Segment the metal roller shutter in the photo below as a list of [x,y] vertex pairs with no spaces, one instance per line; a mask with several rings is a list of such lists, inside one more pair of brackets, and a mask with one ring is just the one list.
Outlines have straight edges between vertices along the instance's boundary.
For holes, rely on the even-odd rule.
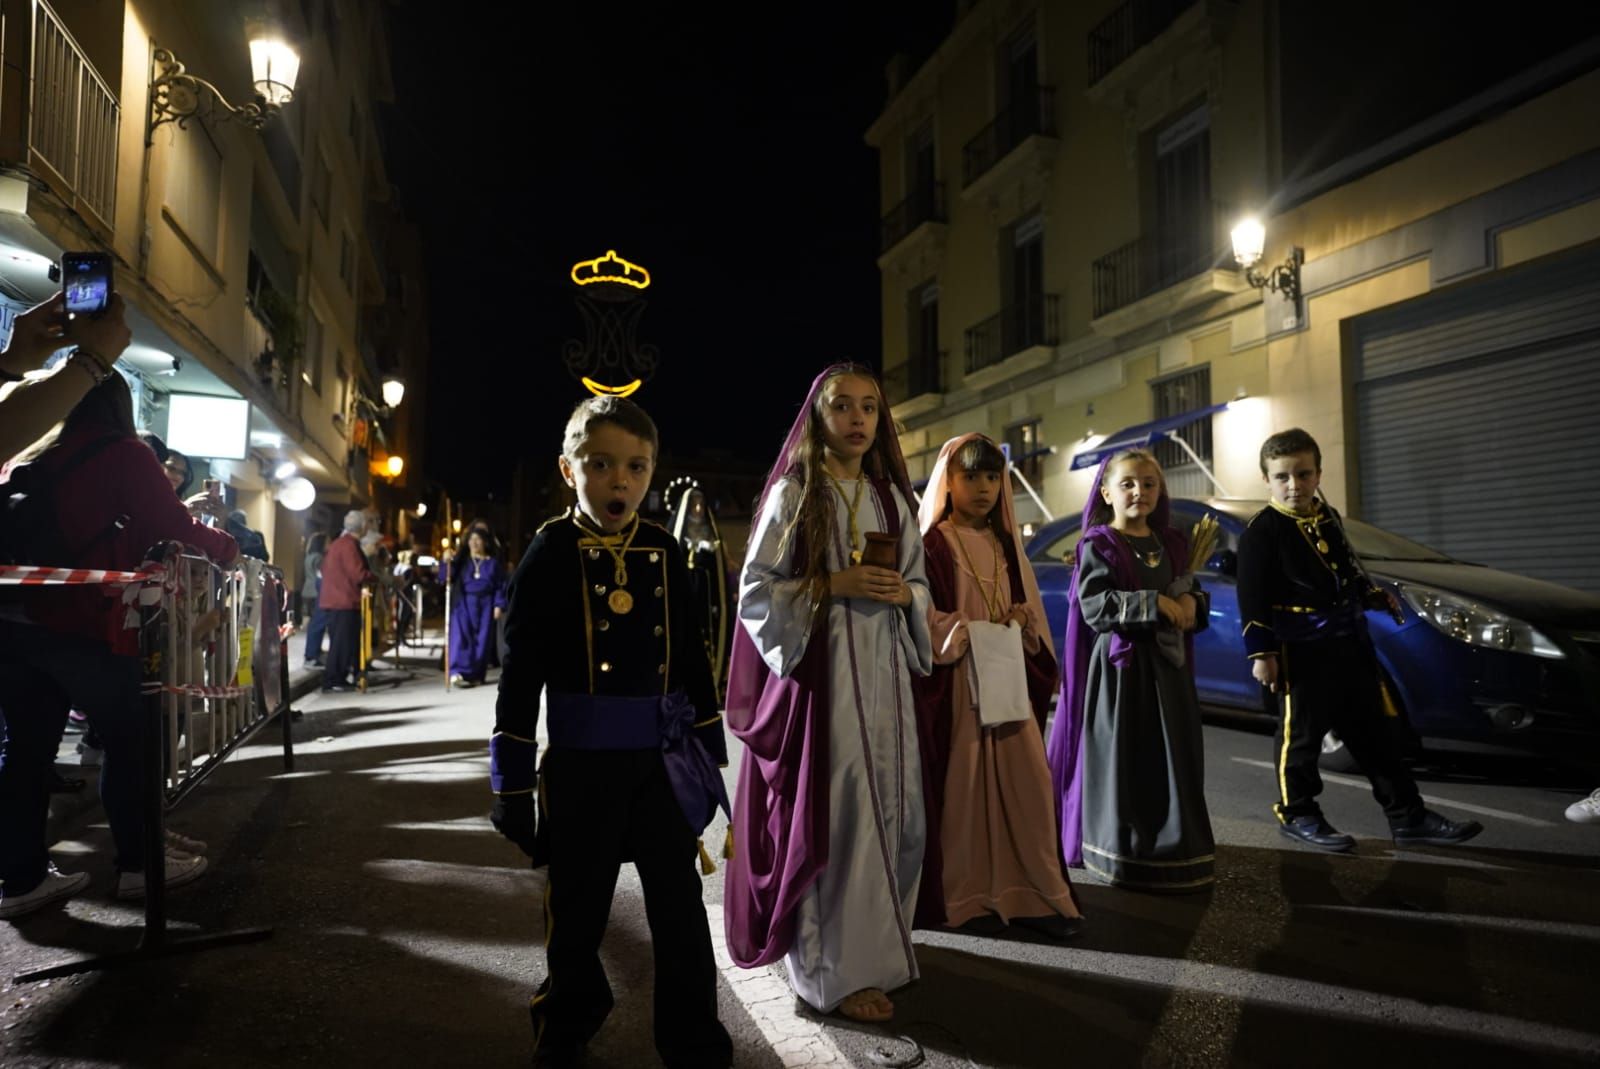
[[1358,320],[1354,336],[1361,512],[1363,518],[1457,557],[1600,593],[1600,482],[1589,474],[1600,461],[1600,255],[1593,255],[1487,282]]

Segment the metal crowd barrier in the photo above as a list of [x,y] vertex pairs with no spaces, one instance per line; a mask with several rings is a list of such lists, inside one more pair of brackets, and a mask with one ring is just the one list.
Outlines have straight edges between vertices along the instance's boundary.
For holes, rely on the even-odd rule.
[[16,983],[50,979],[219,946],[269,939],[271,928],[256,928],[172,938],[166,930],[165,873],[165,812],[183,801],[232,753],[275,717],[281,721],[285,769],[293,769],[288,655],[287,592],[281,571],[246,558],[226,570],[171,543],[156,547],[136,574],[41,568],[0,570],[0,583],[43,585],[91,583],[121,585],[128,626],[139,628],[144,677],[141,713],[147,719],[143,742],[147,776],[144,804],[146,890],[143,928],[137,949],[52,966],[15,976]]

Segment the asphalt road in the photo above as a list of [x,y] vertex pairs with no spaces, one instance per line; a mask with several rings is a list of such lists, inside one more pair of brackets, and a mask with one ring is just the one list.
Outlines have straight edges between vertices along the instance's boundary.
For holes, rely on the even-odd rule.
[[[1592,959],[1600,945],[1600,827],[1566,824],[1561,810],[1593,785],[1542,763],[1477,760],[1422,770],[1423,790],[1447,815],[1482,819],[1488,831],[1464,849],[1397,851],[1383,836],[1385,821],[1359,777],[1331,778],[1323,797],[1330,820],[1361,839],[1353,856],[1325,856],[1280,839],[1267,809],[1273,794],[1269,737],[1215,724],[1207,728],[1208,793],[1218,844],[1218,886],[1207,895],[1167,898],[1108,889],[1083,876],[1076,883],[1089,923],[1070,945],[919,932],[920,982],[897,994],[896,1026],[880,1031],[800,1012],[778,969],[724,972],[721,1002],[741,1066],[832,1065],[1034,1066],[1594,1065],[1600,1058]],[[211,874],[169,898],[175,933],[271,926],[272,938],[41,984],[6,984],[0,1004],[0,1064],[12,1067],[370,1065],[527,1065],[530,1039],[525,1003],[542,972],[542,881],[489,826],[484,744],[492,723],[493,688],[445,692],[436,671],[419,668],[391,673],[370,695],[317,696],[300,702],[297,770],[285,775],[280,754],[267,743],[241,750],[172,819],[173,826],[210,844]],[[140,908],[111,900],[108,836],[98,809],[82,807],[59,827],[58,864],[94,874],[92,888],[61,908],[0,926],[4,975],[137,943]],[[637,879],[628,867],[619,886],[604,951],[619,1006],[588,1053],[589,1066],[657,1066],[649,1034],[650,949]],[[720,930],[721,875],[706,880],[707,909]]]

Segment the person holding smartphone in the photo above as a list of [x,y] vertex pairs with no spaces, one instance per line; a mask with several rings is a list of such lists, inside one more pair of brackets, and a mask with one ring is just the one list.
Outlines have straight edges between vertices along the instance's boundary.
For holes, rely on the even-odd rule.
[[[100,315],[68,317],[65,294],[59,293],[15,318],[11,337],[0,357],[0,462],[7,461],[46,434],[96,385],[103,381],[132,339],[121,297],[112,293]],[[30,373],[39,371],[54,352],[75,345],[72,356],[48,375],[30,377]]]

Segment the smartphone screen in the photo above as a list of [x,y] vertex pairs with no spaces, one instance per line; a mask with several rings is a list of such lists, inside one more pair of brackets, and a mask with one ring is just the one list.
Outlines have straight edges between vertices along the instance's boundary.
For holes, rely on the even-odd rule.
[[106,253],[75,252],[62,254],[62,280],[66,309],[70,315],[96,315],[106,310],[111,296],[112,276],[110,257]]

